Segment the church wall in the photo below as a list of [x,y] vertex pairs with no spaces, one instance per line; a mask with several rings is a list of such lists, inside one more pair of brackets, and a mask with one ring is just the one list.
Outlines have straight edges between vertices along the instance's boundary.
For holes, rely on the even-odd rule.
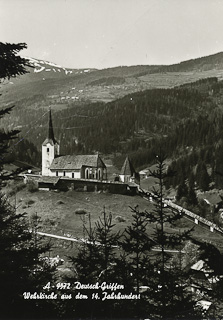
[[66,172],[66,177],[78,179],[82,178],[81,177],[80,171],[72,171],[70,172]]
[[65,177],[79,179],[81,178],[81,174],[80,171],[74,170],[74,171],[58,170],[53,170],[55,171],[50,171],[50,176],[53,176],[64,177],[64,171],[65,173]]
[[59,190],[63,191],[72,190],[87,192],[100,192],[129,195],[133,195],[137,194],[137,186],[129,186],[128,184],[124,183],[108,181],[84,180],[86,179],[71,179],[67,177],[62,177],[58,180],[52,179],[51,183],[50,180],[47,182],[42,181],[43,177],[40,175],[29,174],[25,174],[23,179],[27,182],[34,181],[39,188],[43,190]]
[[[102,171],[104,170],[101,168],[83,167],[79,170],[69,170],[69,171],[61,169],[57,170],[56,170],[51,171],[50,169],[48,175],[50,176],[54,176],[63,177],[63,176],[71,178],[79,179],[83,179],[102,180],[106,180],[106,171]],[[65,176],[64,174],[65,171]]]
[[42,146],[42,175],[50,176],[50,172],[49,168],[55,156],[55,151],[54,146],[53,146],[49,143],[45,144],[47,145]]
[[115,194],[134,195],[138,192],[136,187],[129,187],[127,184],[123,183],[114,182],[90,180],[82,179],[78,180],[66,179],[61,178],[57,184],[57,188],[60,190],[68,190],[68,189],[86,192],[106,192]]

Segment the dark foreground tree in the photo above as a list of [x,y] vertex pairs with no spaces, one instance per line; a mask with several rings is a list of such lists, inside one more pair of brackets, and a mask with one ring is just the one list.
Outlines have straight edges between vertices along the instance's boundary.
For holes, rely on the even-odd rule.
[[[49,245],[41,245],[40,241],[36,241],[37,239],[29,230],[25,214],[17,214],[16,209],[10,206],[6,196],[1,193],[1,182],[6,179],[10,179],[14,175],[3,175],[2,168],[7,159],[6,155],[8,150],[8,142],[15,137],[16,131],[6,132],[1,130],[0,133],[0,284],[0,294],[1,308],[0,313],[2,319],[35,318],[55,317],[54,307],[54,303],[47,299],[40,300],[36,299],[26,299],[26,294],[44,293],[43,288],[48,281],[52,280],[53,275],[51,267],[41,259],[42,255],[49,250]],[[19,57],[17,53],[27,45],[23,44],[6,44],[0,43],[0,76],[2,81],[25,73],[26,60]],[[12,108],[0,109],[0,118],[10,112]]]
[[[9,80],[11,77],[15,77],[19,75],[22,75],[26,73],[26,66],[29,66],[27,59],[21,58],[18,54],[18,52],[27,47],[25,43],[13,44],[0,42],[0,85],[7,79]],[[7,153],[9,141],[15,138],[19,131],[15,130],[10,131],[6,132],[5,130],[0,130],[0,170],[2,170],[3,163],[7,162]],[[0,106],[0,118],[4,117],[7,114],[12,110],[12,107],[8,107],[3,109]],[[5,180],[8,176],[3,177],[1,172],[1,177],[0,182],[4,178]]]
[[[181,219],[181,215],[168,210],[164,201],[164,192],[165,180],[169,178],[172,174],[171,172],[167,172],[165,164],[165,158],[161,153],[156,157],[157,163],[157,169],[150,173],[153,177],[157,179],[157,188],[154,188],[154,193],[155,207],[153,212],[147,212],[147,220],[153,227],[153,231],[150,235],[157,247],[161,251],[157,251],[153,260],[153,272],[148,280],[148,285],[150,288],[150,315],[156,318],[167,319],[192,319],[199,316],[199,312],[196,308],[196,303],[189,291],[188,275],[182,269],[180,253],[183,244],[189,233],[188,231],[173,233],[170,227],[176,227],[177,220]],[[177,260],[178,263],[173,262],[173,254],[171,253],[171,249],[175,249],[179,250],[179,256]]]
[[[74,276],[69,278],[69,282],[73,282],[77,281],[83,284],[98,284],[98,288],[90,290],[89,289],[73,290],[73,296],[75,296],[79,293],[88,296],[88,300],[82,299],[78,299],[70,301],[67,304],[66,316],[71,317],[87,319],[90,318],[105,318],[114,315],[114,306],[115,304],[113,300],[103,300],[103,294],[104,290],[100,288],[101,284],[105,283],[107,284],[116,282],[116,278],[114,266],[116,260],[118,240],[119,240],[119,232],[115,233],[114,230],[114,225],[112,221],[112,214],[107,213],[104,208],[103,214],[99,217],[94,226],[92,226],[90,215],[89,218],[89,223],[87,227],[84,223],[84,230],[85,240],[78,248],[78,254],[74,257],[70,257],[74,271]],[[105,291],[111,293],[110,288]]]
[[116,271],[116,275],[125,288],[127,294],[131,292],[135,294],[137,298],[133,300],[129,304],[129,301],[119,301],[117,308],[120,315],[124,317],[133,317],[139,318],[148,316],[150,308],[149,293],[150,289],[147,285],[148,281],[152,272],[151,253],[151,249],[154,245],[154,243],[148,236],[147,227],[148,223],[145,212],[141,212],[138,207],[132,208],[132,223],[126,228],[121,243],[120,241],[121,256],[117,258],[117,263],[115,267]]
[[5,196],[0,195],[0,277],[1,285],[0,289],[1,315],[4,319],[7,318],[13,319],[22,318],[41,318],[46,316],[55,315],[54,306],[50,300],[35,300],[25,299],[26,293],[44,292],[43,288],[53,277],[52,268],[40,258],[42,254],[46,253],[49,249],[48,245],[42,245],[36,241],[35,235],[31,233],[24,214],[16,214],[15,209],[10,206],[7,201]]

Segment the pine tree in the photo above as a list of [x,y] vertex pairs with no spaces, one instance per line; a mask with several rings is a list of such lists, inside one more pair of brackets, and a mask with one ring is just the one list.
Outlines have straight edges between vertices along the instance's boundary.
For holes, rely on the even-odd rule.
[[[43,291],[43,286],[52,279],[53,274],[49,265],[45,263],[41,256],[49,250],[49,245],[41,245],[38,240],[38,245],[29,229],[25,214],[16,214],[16,209],[10,206],[7,200],[7,196],[0,193],[0,280],[1,284],[0,288],[1,316],[3,319],[10,318],[41,318],[47,316],[55,316],[54,310],[54,306],[47,301],[27,300],[24,299],[24,292],[33,292]],[[19,57],[17,53],[27,45],[23,44],[6,44],[0,43],[0,76],[2,81],[25,73],[26,60]],[[0,182],[6,179],[12,178],[13,174],[7,175],[2,174],[2,167],[6,160],[6,155],[9,146],[8,142],[15,137],[16,131],[6,132],[0,130]],[[0,118],[10,112],[12,108],[7,108],[0,111]]]
[[160,252],[157,252],[153,267],[154,272],[150,277],[149,284],[151,293],[150,298],[150,315],[152,315],[156,318],[169,318],[171,319],[188,318],[192,319],[198,315],[195,309],[195,303],[190,295],[187,291],[187,275],[183,272],[181,264],[181,259],[179,256],[179,264],[172,263],[172,256],[165,250],[174,248],[179,250],[180,254],[183,243],[189,234],[189,231],[174,234],[166,229],[166,225],[174,226],[177,221],[181,218],[181,214],[176,214],[165,208],[164,199],[164,190],[165,180],[169,178],[168,174],[165,167],[165,158],[161,153],[157,157],[157,169],[150,173],[150,174],[158,180],[158,188],[154,190],[155,198],[155,207],[154,212],[147,212],[147,218],[148,222],[154,225],[153,232],[150,236],[160,249]]
[[44,254],[49,251],[49,246],[37,243],[35,235],[29,232],[29,228],[24,214],[16,214],[15,210],[9,205],[5,196],[1,195],[0,198],[0,258],[1,262],[0,267],[0,276],[1,286],[0,290],[1,310],[1,316],[4,318],[18,318],[16,317],[41,318],[45,314],[50,314],[50,312],[55,315],[54,310],[54,305],[50,305],[47,300],[40,303],[30,300],[24,300],[23,294],[26,292],[44,292],[43,287],[47,282],[52,281],[53,277],[52,268],[40,258],[42,254]]
[[27,73],[26,66],[30,66],[27,59],[23,58],[21,58],[18,54],[20,51],[27,48],[27,45],[24,43],[13,44],[0,42],[0,77],[2,79],[10,79],[11,77],[15,77]]
[[154,242],[147,236],[147,224],[148,224],[145,212],[140,212],[138,207],[131,208],[133,213],[133,220],[130,226],[126,228],[119,246],[123,249],[123,254],[117,259],[116,272],[119,276],[120,282],[124,284],[126,293],[133,292],[138,295],[140,294],[140,299],[133,300],[130,307],[126,302],[120,303],[120,310],[124,312],[126,317],[127,315],[131,316],[144,317],[148,315],[149,306],[148,293],[149,287],[143,293],[140,287],[145,286],[150,275],[151,269],[150,258],[149,254]]
[[197,205],[198,203],[196,192],[195,193],[194,187],[190,186],[189,185],[188,194],[188,203],[191,205]]
[[97,241],[101,244],[98,249],[98,258],[100,263],[101,273],[101,277],[105,279],[104,280],[108,281],[110,277],[110,269],[115,260],[116,254],[116,247],[117,247],[120,236],[119,232],[115,233],[113,231],[115,224],[113,224],[112,219],[112,215],[111,213],[107,214],[104,207],[103,216],[99,218],[96,222],[95,227],[95,233]]
[[208,191],[209,189],[210,178],[208,172],[207,173],[207,168],[204,162],[199,162],[198,166],[197,167],[196,174],[196,178],[198,186],[202,191]]
[[[114,265],[116,263],[116,259],[118,242],[120,237],[119,232],[115,233],[113,230],[115,226],[112,221],[112,215],[108,213],[104,210],[101,217],[96,222],[93,228],[91,224],[91,218],[89,218],[89,229],[84,224],[84,232],[86,235],[85,241],[79,246],[77,256],[73,257],[70,257],[75,273],[73,278],[69,279],[70,282],[77,281],[84,283],[100,284],[104,282],[109,283],[114,283],[115,276]],[[104,317],[113,314],[114,301],[104,300],[98,298],[98,297],[103,298],[103,293],[99,290],[78,290],[83,294],[91,295],[87,301],[84,300],[76,301],[73,306],[69,306],[69,310],[75,310],[76,316],[87,317]],[[72,316],[72,314],[67,314],[67,316]],[[95,298],[91,298],[93,294]]]
[[179,201],[183,198],[185,197],[186,199],[188,196],[188,188],[186,184],[184,178],[183,180],[180,184],[177,189],[176,198],[177,201]]

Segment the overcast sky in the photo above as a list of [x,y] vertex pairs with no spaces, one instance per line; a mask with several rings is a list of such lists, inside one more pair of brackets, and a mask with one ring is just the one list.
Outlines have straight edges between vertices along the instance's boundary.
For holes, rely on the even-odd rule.
[[0,41],[13,43],[24,42],[28,44],[28,49],[23,51],[22,55],[43,59],[56,63],[64,67],[83,68],[103,68],[123,65],[152,64],[170,64],[223,51],[223,0],[0,0]]

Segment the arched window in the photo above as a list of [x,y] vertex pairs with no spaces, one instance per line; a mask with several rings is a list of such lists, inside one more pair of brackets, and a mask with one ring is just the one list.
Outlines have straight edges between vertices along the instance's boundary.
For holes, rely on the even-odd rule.
[[89,179],[89,171],[88,167],[85,171],[85,178],[88,179]]

